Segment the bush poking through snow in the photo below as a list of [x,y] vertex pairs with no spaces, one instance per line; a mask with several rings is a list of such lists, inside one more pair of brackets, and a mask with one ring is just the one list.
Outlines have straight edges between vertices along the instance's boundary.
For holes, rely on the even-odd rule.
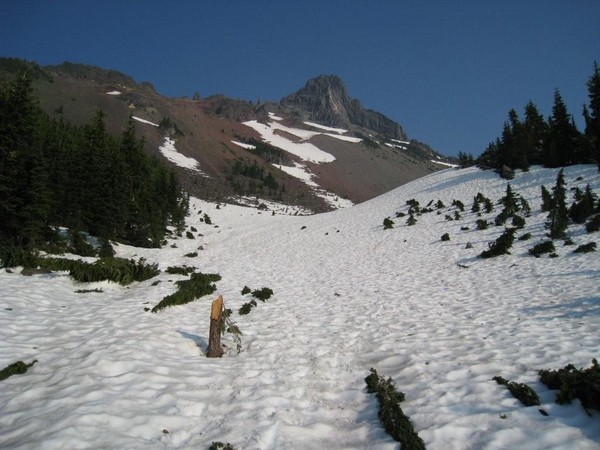
[[393,228],[394,222],[389,218],[385,218],[383,221],[383,226],[384,230]]
[[252,296],[264,302],[270,298],[273,294],[273,290],[267,287],[263,287],[263,288],[259,290],[255,290],[252,292]]
[[444,233],[441,237],[441,241],[450,241],[450,235],[448,233]]
[[598,214],[592,218],[585,224],[587,233],[590,233],[600,231],[600,214]]
[[144,281],[158,275],[159,272],[157,264],[146,264],[145,258],[140,258],[137,262],[133,259],[113,258],[101,258],[93,263],[89,263],[79,260],[72,260],[61,258],[37,258],[36,262],[39,267],[55,271],[69,271],[69,275],[79,282],[97,282],[106,280],[125,285],[129,284],[135,281]]
[[595,358],[593,359],[591,368],[585,369],[577,369],[570,364],[559,370],[541,370],[538,372],[542,382],[550,389],[559,391],[556,396],[556,403],[561,404],[571,403],[573,399],[578,398],[585,409],[595,409],[600,411],[600,366]]
[[489,224],[487,220],[483,219],[478,219],[476,222],[476,226],[478,230],[484,230],[488,228]]
[[22,361],[18,361],[9,365],[1,370],[0,371],[0,381],[4,380],[13,375],[22,374],[26,373],[28,369],[35,364],[38,360],[35,360],[29,364],[27,364]]
[[538,396],[536,392],[529,386],[522,383],[510,382],[502,377],[496,376],[492,379],[499,384],[506,386],[510,393],[525,406],[531,406],[540,405],[540,401]]
[[183,255],[184,257],[188,257],[193,258],[198,256],[198,253],[196,252],[191,252]]
[[218,281],[222,278],[219,274],[214,274],[192,273],[189,280],[185,280],[177,281],[178,290],[174,293],[165,297],[155,306],[150,310],[154,313],[164,308],[172,306],[185,304],[203,296],[211,294],[216,290],[216,285],[210,283]]
[[235,450],[233,446],[229,443],[225,443],[218,441],[212,441],[211,446],[210,445],[209,450],[221,450],[219,449],[228,450]]
[[166,269],[166,273],[171,274],[173,274],[188,275],[196,270],[196,268],[194,267],[190,267],[183,265],[185,266],[170,266]]
[[596,250],[597,245],[595,242],[591,242],[586,244],[581,245],[574,250],[573,253],[584,253],[595,252]]
[[[253,291],[252,292],[252,296],[260,301],[264,302],[270,298],[273,294],[272,289],[265,287],[261,288],[263,289]],[[257,302],[254,299],[242,305],[239,310],[239,315],[245,315],[249,314],[252,309],[257,306]],[[242,295],[244,295],[252,291],[246,286],[242,291]]]
[[509,249],[513,246],[514,238],[515,228],[507,228],[504,233],[497,238],[495,242],[489,244],[489,249],[482,252],[479,256],[482,258],[487,258],[496,257],[505,254],[510,254]]
[[529,249],[529,253],[534,256],[537,257],[545,253],[552,253],[555,251],[555,247],[553,241],[546,241],[536,244],[533,248]]
[[378,416],[386,431],[394,440],[401,443],[402,449],[407,449],[416,450],[425,449],[425,444],[414,429],[409,417],[405,415],[399,404],[405,400],[405,394],[396,390],[395,383],[390,376],[387,380],[379,375],[375,369],[371,368],[370,373],[365,379],[367,386],[367,392],[376,394],[379,404]]

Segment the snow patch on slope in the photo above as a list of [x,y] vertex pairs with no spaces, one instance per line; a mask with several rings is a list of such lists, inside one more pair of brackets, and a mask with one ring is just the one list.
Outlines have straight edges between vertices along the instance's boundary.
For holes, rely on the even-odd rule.
[[162,146],[159,146],[159,150],[166,158],[180,167],[186,168],[194,171],[204,176],[208,176],[202,171],[198,168],[198,162],[196,159],[188,157],[178,152],[175,146],[175,140],[165,136],[165,140]]
[[148,124],[157,127],[159,127],[159,125],[150,121],[146,120],[136,116],[132,116],[133,119],[141,123]]

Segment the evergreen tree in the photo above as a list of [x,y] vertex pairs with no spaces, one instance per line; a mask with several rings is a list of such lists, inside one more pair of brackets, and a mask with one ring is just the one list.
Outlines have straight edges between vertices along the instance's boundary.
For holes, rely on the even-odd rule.
[[580,135],[573,121],[572,116],[568,113],[567,108],[563,101],[559,91],[556,90],[554,96],[554,103],[552,109],[552,114],[549,120],[549,129],[544,150],[544,162],[547,167],[560,167],[580,162],[581,142]]
[[540,164],[542,160],[543,144],[546,137],[548,127],[543,117],[538,111],[536,105],[530,100],[525,107],[525,119],[523,125],[522,148],[528,163],[533,164]]
[[584,223],[587,218],[594,212],[595,208],[596,197],[592,191],[588,182],[584,192],[578,191],[575,196],[576,202],[569,208],[569,217],[576,223]]
[[600,172],[600,71],[596,62],[594,62],[594,71],[587,83],[589,102],[589,110],[584,106],[585,134],[591,156],[596,160]]
[[47,226],[50,203],[47,193],[47,178],[43,169],[44,163],[44,156],[39,139],[39,124],[42,112],[32,94],[32,79],[26,72],[15,79],[0,96],[0,244],[24,247],[31,247],[42,241],[47,233]]
[[548,219],[546,223],[546,227],[549,231],[549,237],[552,239],[559,239],[565,237],[568,223],[568,213],[566,205],[566,186],[563,172],[563,168],[558,172],[556,183],[552,190],[552,206],[549,212]]
[[552,196],[545,186],[543,184],[541,187],[541,191],[542,203],[541,208],[542,212],[547,212],[551,210],[552,206]]

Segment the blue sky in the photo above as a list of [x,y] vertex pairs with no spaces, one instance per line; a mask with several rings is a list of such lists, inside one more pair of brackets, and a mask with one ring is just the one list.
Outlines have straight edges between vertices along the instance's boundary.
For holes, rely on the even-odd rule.
[[217,93],[248,100],[278,100],[302,87],[307,80],[321,74],[336,74],[343,79],[351,96],[360,100],[364,106],[384,114],[401,124],[410,138],[418,139],[444,154],[455,155],[459,150],[477,155],[499,135],[510,108],[515,108],[520,115],[530,98],[546,118],[551,112],[554,90],[558,88],[577,124],[582,129],[581,109],[587,101],[586,83],[592,72],[594,60],[600,64],[600,0],[539,0],[535,1],[447,0],[414,1],[392,0],[267,1],[263,0],[168,1],[3,0],[0,4],[0,56],[20,57],[44,65],[67,61],[84,63],[121,71],[140,81],[150,81],[163,96],[191,96],[197,91],[202,97]]

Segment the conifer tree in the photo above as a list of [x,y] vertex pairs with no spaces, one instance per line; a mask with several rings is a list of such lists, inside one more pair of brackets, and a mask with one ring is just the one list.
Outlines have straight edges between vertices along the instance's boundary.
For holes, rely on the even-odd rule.
[[580,135],[574,123],[572,116],[568,113],[567,108],[563,101],[559,91],[557,89],[554,95],[554,103],[552,109],[552,114],[549,120],[549,129],[545,145],[544,164],[549,167],[561,167],[580,162],[580,152],[581,142]]
[[543,184],[541,187],[541,191],[542,203],[541,208],[542,212],[547,212],[551,210],[552,206],[552,196],[545,186]]
[[591,155],[596,161],[598,165],[598,169],[600,172],[600,71],[596,62],[594,62],[594,71],[587,83],[589,102],[589,112],[584,104],[585,134],[587,140]]
[[549,237],[552,239],[559,239],[566,236],[566,230],[568,223],[568,211],[566,205],[566,186],[563,172],[563,168],[558,172],[556,183],[552,190],[552,206],[549,212],[548,218],[546,223],[546,227],[549,231]]

